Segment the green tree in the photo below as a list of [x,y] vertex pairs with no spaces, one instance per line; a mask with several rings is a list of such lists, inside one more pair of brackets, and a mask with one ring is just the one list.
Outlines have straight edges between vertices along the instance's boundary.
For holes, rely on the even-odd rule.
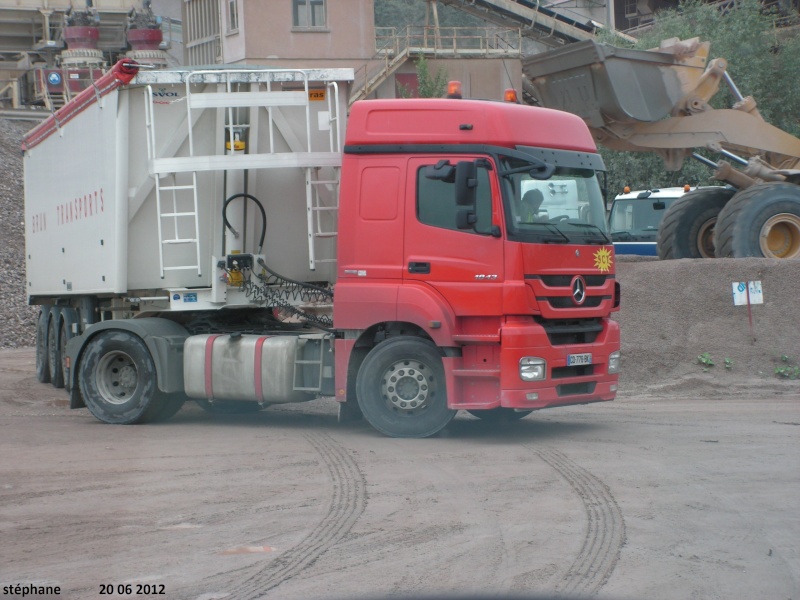
[[415,62],[419,88],[419,96],[422,98],[441,98],[446,94],[448,78],[446,71],[442,68],[437,69],[435,75],[431,74],[429,64],[421,53],[417,58]]
[[[800,134],[800,35],[783,32],[775,27],[775,14],[758,0],[737,0],[722,10],[719,5],[705,4],[699,0],[686,0],[676,9],[658,12],[652,29],[641,36],[633,47],[637,49],[656,48],[661,40],[674,37],[685,39],[695,37],[711,42],[711,59],[723,56],[728,62],[728,72],[743,95],[755,97],[760,112],[767,122],[794,135]],[[635,189],[673,185],[710,183],[711,170],[692,160],[687,160],[680,172],[667,173],[659,159],[653,155],[617,152],[601,149],[610,177],[609,191],[618,193],[625,184]],[[716,108],[730,107],[736,100],[723,83],[720,90],[710,103]],[[607,42],[618,45],[618,39]]]

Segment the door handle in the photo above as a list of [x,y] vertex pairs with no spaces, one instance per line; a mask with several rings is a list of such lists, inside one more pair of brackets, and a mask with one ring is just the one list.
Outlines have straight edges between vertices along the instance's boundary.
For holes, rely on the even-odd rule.
[[424,274],[430,274],[430,262],[410,262],[408,265],[408,269],[409,273]]

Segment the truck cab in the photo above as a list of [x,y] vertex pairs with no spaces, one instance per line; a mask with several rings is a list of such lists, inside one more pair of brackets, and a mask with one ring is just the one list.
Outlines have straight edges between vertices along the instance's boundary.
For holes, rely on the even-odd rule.
[[[595,173],[604,166],[582,121],[569,114],[515,105],[465,100],[388,100],[357,103],[351,111],[343,159],[338,274],[333,322],[346,334],[336,342],[337,380],[347,377],[350,351],[363,347],[366,356],[357,372],[357,395],[377,397],[376,407],[361,406],[372,425],[385,416],[384,428],[400,426],[427,408],[412,381],[401,394],[386,381],[403,380],[393,359],[378,358],[374,369],[372,354],[388,339],[424,339],[439,349],[449,410],[464,409],[482,418],[503,410],[518,416],[546,407],[614,399],[619,363],[619,330],[609,314],[619,308],[619,287],[614,274],[614,253],[605,220],[602,195]],[[524,201],[534,191],[543,198],[535,211]]]

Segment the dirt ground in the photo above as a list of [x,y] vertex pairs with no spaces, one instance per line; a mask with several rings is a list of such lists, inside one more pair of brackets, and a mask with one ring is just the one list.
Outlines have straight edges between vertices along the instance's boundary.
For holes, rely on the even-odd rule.
[[[127,427],[99,424],[86,409],[70,411],[65,393],[35,381],[32,349],[0,350],[0,592],[8,585],[60,586],[62,598],[100,598],[110,584],[116,597],[142,597],[136,586],[154,586],[162,598],[194,600],[268,598],[299,600],[469,595],[679,599],[800,599],[800,384],[774,375],[775,366],[794,364],[800,347],[796,292],[800,261],[621,261],[623,370],[620,395],[615,402],[540,411],[513,425],[492,427],[463,413],[440,436],[420,441],[383,438],[363,422],[338,424],[332,400],[280,407],[245,416],[210,416],[191,403],[167,423]],[[744,307],[733,307],[731,281],[761,279],[766,304],[753,307],[753,332]],[[713,367],[698,364],[697,355],[706,352],[716,361]]]

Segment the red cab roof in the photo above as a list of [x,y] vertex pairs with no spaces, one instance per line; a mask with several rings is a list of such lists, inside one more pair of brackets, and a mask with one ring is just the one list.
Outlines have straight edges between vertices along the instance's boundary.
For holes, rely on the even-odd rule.
[[351,109],[347,127],[346,145],[427,144],[486,144],[512,148],[519,145],[588,152],[596,152],[596,144],[583,120],[572,114],[550,109],[492,101],[443,99],[393,99],[389,100],[368,100],[356,102]]

